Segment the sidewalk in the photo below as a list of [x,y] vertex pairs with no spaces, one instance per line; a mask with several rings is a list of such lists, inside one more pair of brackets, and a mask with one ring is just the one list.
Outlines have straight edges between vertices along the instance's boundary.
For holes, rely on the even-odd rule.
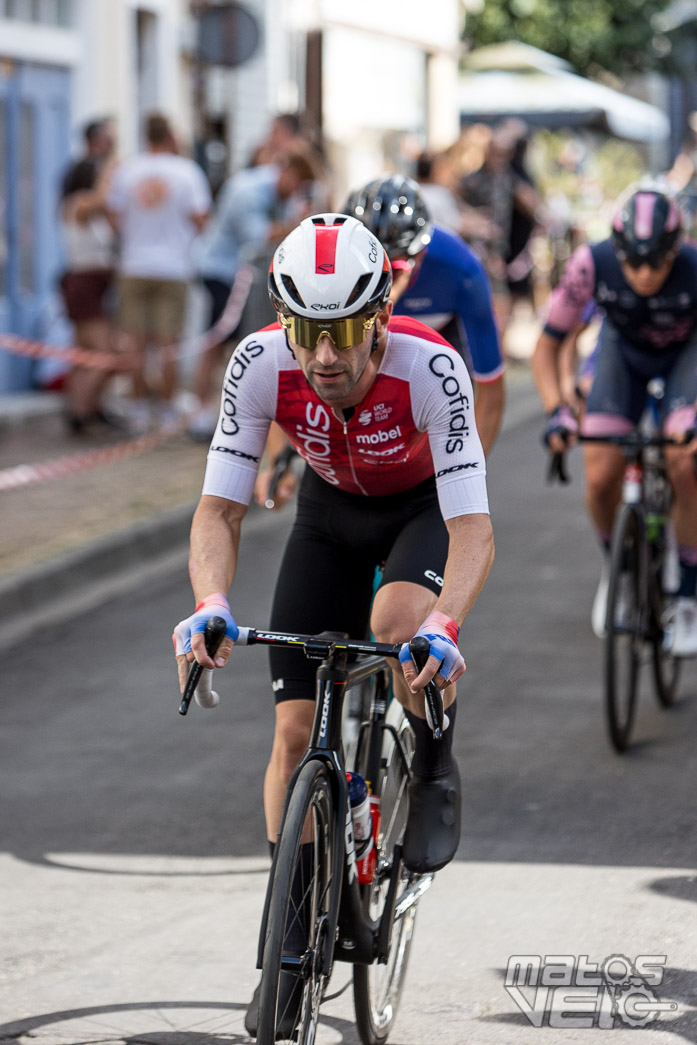
[[[139,455],[112,460],[69,474],[0,492],[3,537],[0,547],[0,633],[5,622],[43,607],[50,598],[64,597],[76,589],[104,581],[108,573],[119,573],[140,563],[147,565],[176,547],[185,548],[192,515],[200,494],[208,444],[193,443],[184,432]],[[107,428],[76,437],[68,432],[61,414],[62,398],[53,392],[0,396],[0,471],[20,465],[34,464],[122,445],[125,434]],[[506,426],[517,423],[520,413],[538,409],[526,357],[531,349],[531,328],[525,325],[513,336],[517,358],[508,363]]]

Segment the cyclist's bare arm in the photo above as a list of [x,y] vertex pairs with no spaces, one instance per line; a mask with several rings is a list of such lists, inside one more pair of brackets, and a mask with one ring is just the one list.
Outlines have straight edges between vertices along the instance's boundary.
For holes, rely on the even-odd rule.
[[550,412],[556,408],[562,398],[560,366],[560,352],[563,341],[543,331],[538,338],[531,361],[532,373],[545,411]]
[[[449,550],[444,574],[442,590],[433,610],[450,618],[460,625],[472,608],[485,583],[494,560],[494,542],[490,515],[480,513],[459,516],[446,521],[449,537]],[[412,690],[421,688],[436,675],[437,665],[431,657],[426,666],[410,684]],[[435,681],[442,689],[445,683],[440,674]]]
[[[258,473],[254,489],[254,496],[257,503],[262,506],[266,506],[269,493],[269,486],[276,457],[289,445],[289,441],[280,427],[276,422],[272,422],[270,426],[261,466]],[[297,476],[289,468],[278,484],[274,497],[274,507],[281,508],[293,495],[297,486]]]
[[450,541],[442,591],[434,608],[461,624],[472,608],[486,581],[494,560],[494,541],[490,515],[481,513],[457,516],[446,521]]
[[[190,540],[189,571],[196,604],[217,591],[226,595],[229,590],[236,571],[241,525],[248,506],[216,496],[203,495],[193,518]],[[197,634],[192,637],[192,654],[177,657],[180,685],[185,681],[188,668],[188,661],[195,659],[206,668],[220,666],[219,659],[226,663],[232,650],[232,641],[227,637],[223,638],[216,655],[215,664],[206,652],[204,634]]]
[[491,382],[477,382],[475,386],[476,391],[475,404],[475,417],[477,429],[485,455],[488,456],[496,440],[501,424],[505,400],[505,392],[503,376]]

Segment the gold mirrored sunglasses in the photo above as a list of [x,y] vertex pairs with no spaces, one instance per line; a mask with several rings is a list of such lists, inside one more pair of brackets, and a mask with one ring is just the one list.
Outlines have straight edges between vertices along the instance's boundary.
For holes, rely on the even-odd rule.
[[292,342],[309,351],[314,351],[322,337],[329,337],[338,350],[345,351],[362,343],[367,333],[373,326],[377,317],[377,312],[371,316],[359,316],[340,319],[318,321],[302,317],[279,314],[279,320]]

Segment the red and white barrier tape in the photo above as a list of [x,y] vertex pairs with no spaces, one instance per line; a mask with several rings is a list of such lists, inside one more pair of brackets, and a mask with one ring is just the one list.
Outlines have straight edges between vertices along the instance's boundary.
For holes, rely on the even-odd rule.
[[[92,369],[106,369],[114,371],[122,371],[135,368],[141,361],[131,353],[95,353],[76,346],[62,347],[8,333],[0,333],[0,349],[16,355],[32,358],[58,358],[74,365]],[[222,316],[211,329],[194,338],[174,343],[161,349],[162,353],[171,358],[191,357],[205,353],[225,340],[239,324],[254,278],[254,269],[248,265],[242,265],[238,271]]]
[[177,435],[185,429],[189,418],[184,417],[175,423],[166,426],[155,432],[113,446],[84,451],[45,461],[32,464],[23,464],[0,470],[0,492],[23,488],[38,482],[54,479],[84,471],[100,465],[132,457],[152,449]]

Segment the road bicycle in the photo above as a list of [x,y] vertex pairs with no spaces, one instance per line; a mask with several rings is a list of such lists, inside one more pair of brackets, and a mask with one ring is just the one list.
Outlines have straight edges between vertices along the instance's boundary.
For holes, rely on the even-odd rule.
[[[261,969],[257,1042],[262,1045],[289,1040],[308,1045],[315,1041],[320,1013],[335,961],[353,964],[353,992],[357,1028],[363,1045],[383,1045],[395,1020],[408,963],[418,903],[433,881],[433,875],[411,873],[402,862],[402,840],[407,820],[413,734],[398,702],[389,700],[391,672],[387,660],[398,657],[401,646],[324,633],[315,637],[242,628],[235,645],[279,645],[294,648],[319,662],[315,685],[316,707],[309,745],[290,780],[269,879],[259,939],[257,967]],[[373,881],[359,882],[347,770],[355,770],[367,781],[380,813],[374,818],[376,855]],[[443,734],[443,697],[432,683],[425,692],[435,737]],[[348,759],[342,736],[345,699],[362,720],[351,740]],[[179,711],[184,714],[203,674],[199,665],[192,664]],[[214,617],[205,636],[209,651],[217,648],[225,623]],[[428,657],[428,640],[414,639],[409,647],[419,670]],[[296,978],[298,989],[283,990],[282,973]],[[214,622],[224,625],[216,638]]]
[[[604,674],[606,720],[612,747],[621,754],[628,747],[635,718],[641,668],[647,660],[651,661],[655,692],[660,708],[670,708],[676,700],[682,661],[672,655],[674,594],[678,586],[677,550],[670,520],[673,496],[667,474],[664,449],[668,445],[679,446],[683,441],[664,436],[661,429],[660,406],[664,393],[664,381],[656,377],[647,386],[647,404],[637,429],[624,435],[578,436],[581,442],[599,442],[620,447],[625,455],[621,502],[615,517],[610,548],[610,567],[605,627]],[[553,454],[548,479],[569,482],[563,454]]]
[[604,668],[605,702],[610,739],[617,753],[625,751],[629,743],[635,717],[641,666],[649,658],[652,664],[655,693],[660,707],[669,708],[676,699],[681,663],[671,652],[673,595],[667,589],[666,580],[674,554],[670,525],[672,494],[666,471],[664,446],[677,445],[676,440],[663,436],[655,425],[623,435],[611,436],[581,436],[581,441],[606,443],[621,447],[625,456],[621,503],[616,516],[611,539],[609,580],[605,628]]

